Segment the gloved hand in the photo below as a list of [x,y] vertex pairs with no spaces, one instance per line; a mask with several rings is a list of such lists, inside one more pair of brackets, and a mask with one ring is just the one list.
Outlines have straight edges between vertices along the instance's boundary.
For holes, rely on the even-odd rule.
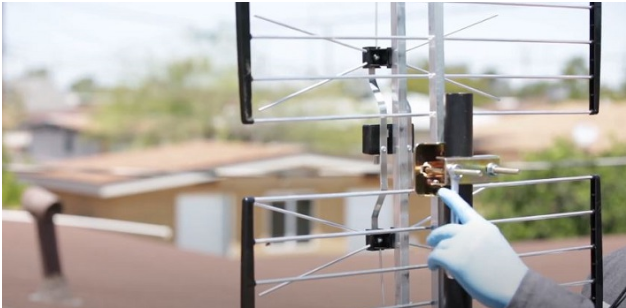
[[487,306],[494,308],[503,308],[508,305],[522,281],[528,270],[527,266],[523,263],[496,226],[486,220],[476,212],[457,194],[448,189],[442,188],[438,190],[438,195],[444,202],[457,216],[461,224],[449,224],[439,227],[432,232],[427,239],[428,244],[434,248],[428,259],[428,266],[432,271],[441,267],[448,271],[471,296]]

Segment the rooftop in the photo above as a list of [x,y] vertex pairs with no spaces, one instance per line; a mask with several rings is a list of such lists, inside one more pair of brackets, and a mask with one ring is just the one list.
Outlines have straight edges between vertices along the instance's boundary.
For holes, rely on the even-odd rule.
[[23,166],[15,170],[21,178],[38,185],[54,190],[106,197],[212,182],[224,177],[256,177],[298,170],[315,170],[321,176],[359,176],[378,173],[378,167],[369,161],[306,153],[299,146],[287,144],[268,144],[228,141],[210,141],[202,140],[131,151],[102,154],[51,162],[35,167]]
[[[62,266],[73,295],[83,301],[83,307],[153,308],[168,307],[239,307],[239,261],[226,259],[180,250],[169,244],[153,240],[126,235],[68,227],[57,227]],[[285,307],[319,308],[321,297],[325,307],[374,307],[380,304],[380,275],[366,275],[354,277],[294,283],[281,290],[258,299],[258,307],[280,308]],[[68,306],[42,304],[29,301],[27,296],[35,291],[41,282],[41,268],[34,227],[31,223],[4,221],[2,225],[3,233],[3,307],[18,308],[51,308]],[[589,272],[586,265],[590,254],[586,251],[563,254],[526,258],[525,263],[558,282],[583,281]],[[269,278],[295,276],[331,260],[333,256],[275,256],[257,259],[257,278]],[[325,273],[378,268],[378,253],[364,252],[319,273]],[[514,245],[518,252],[534,251],[589,244],[587,238],[544,241],[522,242]],[[412,298],[417,301],[428,300],[430,296],[430,272],[426,270],[411,271]],[[604,251],[606,255],[624,245],[626,235],[604,237]],[[428,252],[420,248],[411,251],[411,264],[424,264]],[[393,295],[393,274],[384,274],[388,305],[392,305]],[[386,267],[393,264],[393,253],[383,253],[383,261]]]

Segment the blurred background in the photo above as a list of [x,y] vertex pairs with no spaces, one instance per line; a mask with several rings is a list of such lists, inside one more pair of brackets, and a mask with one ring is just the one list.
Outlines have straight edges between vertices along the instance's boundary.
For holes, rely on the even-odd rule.
[[[239,119],[234,3],[2,3],[3,307],[39,307],[44,304],[101,307],[237,306],[240,215],[239,203],[244,196],[378,190],[378,168],[361,150],[361,126],[375,121],[343,121],[242,125]],[[624,172],[626,163],[626,130],[622,129],[626,110],[626,3],[604,3],[603,8],[601,109],[599,115],[525,116],[476,116],[474,148],[477,154],[499,154],[505,164],[525,170],[509,180],[601,174],[607,253],[626,244]],[[588,10],[564,10],[455,3],[445,5],[444,32],[460,37],[588,40]],[[588,75],[588,45],[525,44],[446,41],[445,48],[446,73],[530,75]],[[261,3],[251,5],[252,35],[302,35],[280,23],[322,35],[388,35],[390,30],[389,3]],[[486,93],[473,95],[476,110],[587,110],[588,80],[458,79],[465,87],[447,83],[446,92],[466,92],[468,86]],[[336,75],[362,64],[360,52],[323,40],[252,40],[252,76]],[[583,182],[489,190],[476,196],[476,208],[489,219],[581,210],[589,208],[589,187]],[[259,117],[377,113],[377,105],[365,80],[336,80],[269,109],[254,112]],[[58,296],[35,296],[55,289],[41,274],[36,229],[20,198],[29,185],[39,185],[55,195],[64,208],[55,218],[66,287]],[[295,275],[364,245],[364,238],[298,242],[257,248],[259,275],[275,277]],[[333,284],[306,282],[260,299],[261,307],[290,306],[296,299],[299,307],[318,306],[318,296],[329,296],[328,307],[372,305],[380,301],[379,277],[336,280],[347,289],[335,296]],[[588,241],[588,217],[502,225],[502,231],[522,251]],[[279,202],[271,205],[338,222],[355,229],[367,229],[375,198],[361,197],[342,200]],[[255,213],[257,237],[333,232],[337,229],[261,210]],[[584,251],[566,261],[554,256],[528,262],[559,281],[582,279],[588,272],[588,256]],[[264,107],[317,81],[254,82],[253,107]],[[407,8],[407,36],[428,35],[427,3],[408,3]],[[427,79],[408,80],[409,99],[413,112],[429,111]],[[420,41],[407,41],[409,64],[428,70],[428,48]],[[429,199],[411,196],[411,222],[415,223],[430,215]],[[378,267],[377,255],[363,254],[342,265],[344,270]],[[426,300],[430,294],[428,272],[412,275],[416,285],[415,300]],[[428,118],[414,118],[416,143],[428,141]],[[353,46],[391,46],[388,40],[345,40]],[[381,227],[392,226],[391,200],[381,214]],[[391,306],[393,274],[385,274],[387,304]],[[390,82],[380,79],[381,90],[390,101]],[[411,257],[422,264],[428,251],[418,250]],[[427,234],[414,234],[412,240],[419,244]],[[392,265],[393,254],[384,253],[386,265]]]

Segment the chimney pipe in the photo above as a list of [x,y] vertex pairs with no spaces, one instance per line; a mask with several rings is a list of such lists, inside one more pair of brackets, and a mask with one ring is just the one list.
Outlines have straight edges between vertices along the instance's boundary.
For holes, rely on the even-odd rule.
[[62,209],[62,205],[58,197],[52,193],[40,187],[29,187],[24,192],[22,196],[22,207],[31,214],[35,220],[42,264],[43,274],[43,282],[38,291],[30,295],[31,301],[54,303],[59,303],[72,306],[81,306],[81,300],[73,298],[66,281],[62,273],[54,223],[52,218],[56,214],[61,213]]

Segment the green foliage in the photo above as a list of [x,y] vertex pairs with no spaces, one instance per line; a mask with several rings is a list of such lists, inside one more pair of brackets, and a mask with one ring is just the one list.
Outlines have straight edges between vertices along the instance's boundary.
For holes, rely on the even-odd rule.
[[[169,63],[140,79],[135,86],[117,86],[109,90],[95,114],[96,127],[90,135],[111,145],[110,149],[132,147],[144,147],[166,143],[173,143],[201,138],[212,139],[243,140],[262,142],[285,142],[306,144],[310,150],[332,154],[347,154],[360,146],[360,126],[353,122],[336,126],[328,123],[280,124],[264,124],[252,126],[242,125],[240,121],[236,69],[220,70],[214,69],[206,58],[190,58]],[[336,82],[289,101],[280,107],[264,113],[264,117],[289,116],[304,116],[313,111],[331,115],[338,110],[327,110],[310,102],[318,101],[336,108],[336,104],[330,104],[339,97],[345,97],[347,91],[354,91],[342,83]],[[253,104],[256,108],[299,90],[279,85],[268,87],[259,86],[254,89]],[[81,80],[75,85],[90,86],[89,80]]]
[[[516,177],[507,177],[507,180],[523,180],[597,174],[601,176],[603,225],[605,233],[626,233],[626,198],[623,176],[626,166],[598,166],[594,161],[594,156],[578,148],[569,141],[559,140],[550,149],[529,155],[527,160],[550,162],[552,166],[546,170],[532,171],[524,171]],[[590,206],[590,190],[589,181],[579,181],[553,184],[545,184],[505,188],[492,188],[477,196],[477,202],[481,203],[485,216],[492,219],[497,218],[524,216],[574,211],[588,210]],[[564,218],[531,222],[502,224],[498,226],[509,240],[580,236],[589,234],[589,218],[585,216],[578,218]],[[611,149],[600,154],[601,157],[617,157],[626,156],[626,144],[617,144]]]
[[[587,97],[588,93],[588,81],[586,80],[567,79],[562,81],[564,87],[567,92],[570,99],[583,99]],[[576,57],[571,59],[566,63],[562,72],[565,75],[588,75],[589,71],[587,67],[587,64],[585,59],[581,57]]]
[[[511,96],[523,99],[536,99],[547,100],[563,99],[582,100],[587,98],[589,86],[587,80],[568,79],[560,81],[545,81],[525,82],[513,89],[506,79],[477,79],[453,79],[458,82],[476,89],[502,97]],[[565,75],[589,75],[587,60],[581,57],[573,57],[564,64],[561,73]],[[615,88],[603,86],[601,90],[601,97],[614,100],[626,100],[626,80],[625,82]],[[429,94],[429,79],[408,79],[407,83],[408,91]],[[451,65],[447,63],[446,74],[464,74],[471,73],[468,66],[463,64]],[[465,88],[447,81],[445,87],[446,93],[471,92]],[[474,99],[477,106],[483,105],[493,101],[481,95],[475,95]],[[428,60],[419,60],[417,67],[428,70]],[[499,74],[495,69],[487,69],[481,74]]]
[[16,208],[20,207],[20,201],[21,197],[24,187],[17,179],[14,174],[7,170],[6,169],[10,161],[9,156],[3,148],[2,153],[2,162],[3,166],[2,173],[2,208]]
[[26,110],[22,96],[16,91],[8,85],[3,80],[2,97],[2,129],[5,130],[15,129],[25,120],[26,116]]
[[549,93],[549,91],[556,88],[556,84],[543,81],[535,82],[527,84],[519,88],[516,92],[516,97],[525,99],[534,98],[545,98]]
[[101,105],[95,116],[96,122],[95,136],[105,139],[110,144],[124,144],[132,146],[145,146],[169,142],[174,142],[203,137],[213,137],[218,133],[214,123],[223,113],[223,108],[234,100],[236,93],[234,85],[235,78],[224,73],[214,71],[206,58],[192,58],[174,62],[140,80],[136,87],[119,86],[110,90],[108,102]]

